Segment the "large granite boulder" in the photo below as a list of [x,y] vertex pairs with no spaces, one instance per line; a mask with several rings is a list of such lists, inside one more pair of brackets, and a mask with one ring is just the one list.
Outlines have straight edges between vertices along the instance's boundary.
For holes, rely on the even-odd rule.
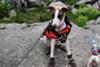
[[100,24],[100,18],[99,16],[96,20],[96,24]]
[[43,5],[44,1],[43,3],[43,0],[29,0],[28,3],[28,5],[29,7],[34,6],[39,6]]
[[[21,29],[23,26],[24,25],[16,24],[0,24],[0,27],[5,27],[5,29],[0,29],[0,67],[17,67],[18,62],[25,56],[25,58],[18,67],[47,67],[49,59],[49,56],[45,55],[46,48],[46,44],[45,46],[40,40],[36,46],[34,46],[34,45],[40,35],[43,31],[46,26],[47,26],[48,22],[43,22],[45,23],[36,23],[31,25],[31,27],[28,27]],[[78,66],[79,67],[86,67],[88,61],[90,56],[89,54],[91,46],[91,42],[90,40],[92,36],[92,32],[88,29],[86,30],[82,28],[78,27],[74,24],[73,25],[71,32],[68,37],[70,39],[71,49],[71,50],[73,54],[73,56]],[[56,62],[55,67],[68,67],[69,63],[68,65],[67,54],[58,49],[56,49],[55,54]],[[28,50],[33,47],[34,47],[32,51],[26,56],[25,55],[28,51]]]

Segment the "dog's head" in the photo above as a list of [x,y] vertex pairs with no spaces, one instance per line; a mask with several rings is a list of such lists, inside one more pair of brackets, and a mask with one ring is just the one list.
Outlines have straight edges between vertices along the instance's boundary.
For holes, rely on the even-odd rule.
[[65,16],[65,12],[68,10],[68,6],[63,3],[59,1],[58,2],[54,2],[49,5],[49,8],[52,14],[53,21],[52,22],[52,26],[57,27],[59,26],[61,21],[63,20]]

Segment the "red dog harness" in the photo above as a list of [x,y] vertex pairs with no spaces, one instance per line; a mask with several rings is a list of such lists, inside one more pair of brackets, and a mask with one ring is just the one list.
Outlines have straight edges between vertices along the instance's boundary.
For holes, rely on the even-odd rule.
[[[55,38],[53,39],[58,39],[60,37],[56,36],[58,35],[54,33],[54,32],[46,30],[44,33],[44,34],[48,39]],[[56,32],[60,35],[61,35],[69,33],[71,29],[70,26],[67,25],[64,30],[63,30],[59,32]]]

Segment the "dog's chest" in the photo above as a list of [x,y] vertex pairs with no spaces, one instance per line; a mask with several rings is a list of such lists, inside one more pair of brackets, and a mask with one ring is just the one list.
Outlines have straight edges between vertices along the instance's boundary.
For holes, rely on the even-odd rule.
[[64,28],[65,30],[66,25],[64,21],[63,23],[59,23],[61,24],[55,29],[57,32],[61,32]]

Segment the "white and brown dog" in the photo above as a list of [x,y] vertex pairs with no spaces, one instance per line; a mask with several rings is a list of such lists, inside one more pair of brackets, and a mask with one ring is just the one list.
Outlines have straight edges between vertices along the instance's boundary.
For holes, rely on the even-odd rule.
[[91,55],[91,56],[87,65],[87,67],[100,67],[100,54],[96,55]]
[[97,37],[93,38],[92,42],[93,46],[92,45],[90,54],[91,55],[88,62],[87,67],[100,67],[100,48],[96,40],[98,37],[100,40],[100,37],[96,32],[95,35]]
[[68,55],[69,62],[71,65],[71,67],[76,67],[76,65],[73,58],[72,59],[72,54],[70,48],[69,39],[67,39],[67,37],[70,32],[72,26],[68,20],[67,16],[65,16],[65,12],[68,10],[68,6],[63,3],[59,1],[58,2],[54,2],[49,5],[49,8],[52,14],[52,23],[51,21],[45,30],[43,34],[43,37],[40,39],[42,40],[46,43],[48,41],[50,41],[50,58],[52,63],[54,60],[54,49],[58,41],[62,43],[60,44],[64,44],[65,48],[64,51],[67,51],[67,55]]

